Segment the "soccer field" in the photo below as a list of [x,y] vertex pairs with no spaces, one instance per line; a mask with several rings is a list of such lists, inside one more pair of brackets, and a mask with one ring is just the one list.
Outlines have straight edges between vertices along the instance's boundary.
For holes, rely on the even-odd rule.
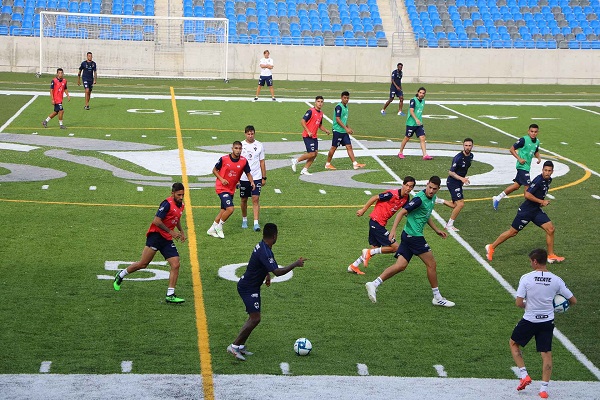
[[[55,117],[45,130],[40,123],[51,111],[48,90],[49,76],[40,80],[21,74],[0,74],[0,202],[6,222],[0,229],[3,240],[0,346],[8,350],[0,359],[0,380],[19,374],[28,379],[46,374],[119,376],[124,385],[137,385],[124,374],[192,376],[182,386],[204,398],[231,398],[219,387],[238,378],[251,385],[268,375],[339,377],[343,393],[352,394],[363,376],[443,379],[424,395],[445,392],[444,378],[482,378],[483,393],[474,380],[465,380],[477,396],[489,392],[496,381],[511,395],[514,364],[507,343],[513,328],[522,315],[513,298],[520,276],[530,270],[527,254],[534,247],[545,247],[544,231],[532,225],[497,249],[492,263],[485,260],[484,247],[510,226],[522,198],[522,189],[503,201],[495,212],[490,199],[509,184],[514,176],[514,159],[507,150],[532,122],[540,125],[541,157],[556,163],[547,211],[556,227],[555,249],[566,261],[549,268],[563,278],[578,299],[578,305],[556,318],[553,381],[588,381],[597,389],[600,360],[600,299],[595,295],[597,239],[594,228],[600,224],[600,132],[600,92],[599,88],[524,86],[428,86],[424,122],[432,161],[421,161],[416,141],[411,139],[404,161],[396,157],[406,121],[394,114],[398,104],[391,104],[385,117],[379,113],[389,85],[286,82],[276,89],[277,103],[267,98],[252,102],[255,81],[209,82],[118,80],[95,86],[89,112],[83,109],[82,89],[71,85],[72,102],[64,102],[66,130],[60,130]],[[415,176],[421,189],[431,175],[440,175],[444,184],[438,196],[450,199],[444,185],[450,164],[465,137],[473,137],[475,160],[469,172],[472,184],[465,191],[466,205],[455,224],[461,230],[442,240],[429,229],[424,232],[437,260],[440,290],[457,305],[452,309],[433,308],[424,266],[415,258],[406,270],[381,286],[376,305],[368,300],[363,283],[375,279],[394,260],[389,254],[373,257],[363,277],[346,273],[346,268],[368,244],[368,215],[356,218],[356,211],[375,193],[398,186],[405,175]],[[309,259],[304,266],[263,291],[263,320],[247,342],[254,355],[242,364],[225,352],[247,317],[234,285],[261,234],[242,229],[238,197],[235,212],[225,226],[225,240],[205,235],[219,207],[211,171],[219,156],[230,152],[233,140],[242,140],[244,125],[255,125],[257,139],[266,144],[268,179],[261,196],[261,223],[275,222],[281,231],[273,252],[283,266],[302,256]],[[183,225],[191,240],[178,246],[183,261],[176,293],[188,301],[179,307],[163,303],[168,268],[160,262],[125,279],[121,292],[112,290],[113,273],[139,258],[151,219],[175,180],[188,185]],[[349,124],[355,131],[353,144],[358,161],[368,164],[364,170],[353,170],[344,149],[337,149],[333,172],[323,169],[331,138],[320,132],[320,154],[307,177],[291,172],[289,158],[304,152],[299,121],[318,93],[324,95],[328,129],[341,90],[351,91]],[[527,394],[537,398],[537,382],[541,376],[541,360],[532,343],[524,351],[527,368],[536,382]],[[585,398],[587,393],[567,382],[552,382],[550,391],[568,398]],[[309,357],[297,357],[291,349],[296,338],[309,337],[315,348]],[[274,393],[290,393],[292,398],[317,398],[297,390],[302,381],[294,381],[288,390],[278,379]],[[436,205],[435,217],[439,226],[450,217],[450,209]],[[406,84],[404,110],[419,84]],[[2,398],[12,386],[0,385]],[[542,167],[534,164],[531,175],[537,175]],[[368,384],[385,387],[385,380]]]

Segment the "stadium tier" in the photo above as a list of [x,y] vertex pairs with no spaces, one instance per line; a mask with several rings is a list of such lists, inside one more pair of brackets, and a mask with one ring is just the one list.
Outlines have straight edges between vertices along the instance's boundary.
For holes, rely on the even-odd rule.
[[491,48],[505,48],[548,49],[560,48],[579,49],[600,49],[600,22],[598,18],[600,11],[600,0],[406,0],[406,6],[415,37],[420,47]]

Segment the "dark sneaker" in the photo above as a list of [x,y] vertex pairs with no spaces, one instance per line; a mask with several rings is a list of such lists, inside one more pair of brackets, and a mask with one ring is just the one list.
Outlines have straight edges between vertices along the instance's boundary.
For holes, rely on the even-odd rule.
[[247,350],[244,344],[239,346],[239,351],[242,355],[246,356],[250,356],[254,354],[254,353]]
[[84,106],[85,111],[86,110],[90,110],[90,107],[88,106]]
[[47,128],[47,121],[43,120],[45,121],[42,121],[42,124],[44,128]]
[[68,128],[64,125],[60,125],[60,129],[66,129]]
[[123,270],[119,270],[116,274],[114,279],[113,286],[116,291],[119,291],[123,280],[124,279],[120,277],[120,272]]
[[167,303],[172,303],[177,304],[185,302],[186,301],[182,298],[177,297],[175,294],[173,294],[171,295],[166,297],[165,299]]

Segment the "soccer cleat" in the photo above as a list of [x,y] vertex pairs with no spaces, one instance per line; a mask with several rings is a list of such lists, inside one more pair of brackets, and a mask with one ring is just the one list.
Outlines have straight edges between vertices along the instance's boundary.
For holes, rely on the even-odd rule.
[[532,381],[528,374],[525,378],[520,379],[520,382],[516,389],[518,390],[516,391],[520,391],[524,389],[530,384],[532,383]]
[[119,291],[123,280],[124,279],[120,277],[120,272],[123,270],[120,270],[116,273],[113,284],[114,290]]
[[353,168],[356,170],[362,168],[363,168],[367,165],[366,164],[362,164],[358,163],[357,164],[353,164]]
[[306,170],[303,170],[299,173],[302,175],[308,175],[306,176],[314,175]]
[[364,266],[367,267],[370,259],[372,256],[370,252],[370,249],[363,249],[362,252],[362,257],[364,261]]
[[66,129],[68,128],[64,125],[60,125],[60,129]]
[[399,113],[398,111],[398,116],[405,116],[406,114],[401,111]]
[[551,264],[556,262],[557,263],[564,261],[566,259],[563,257],[558,256],[555,254],[549,254],[547,258],[548,263],[552,263]]
[[47,128],[47,121],[43,120],[45,121],[42,121],[42,124],[44,128]]
[[325,167],[325,169],[334,170],[338,169],[334,167],[334,166],[330,164],[326,164]]
[[88,106],[84,106],[84,110],[90,110],[89,104]]
[[214,226],[210,226],[212,227],[208,229],[210,230],[207,230],[207,234],[213,237],[219,237],[219,236],[216,231]]
[[540,398],[544,398],[545,399],[549,397],[548,392],[546,391],[540,391],[539,394]]
[[297,167],[296,167],[298,162],[296,158],[292,158],[291,161],[291,167],[293,172],[297,172]]
[[214,229],[217,236],[215,237],[218,237],[222,239],[224,239],[224,233],[222,227],[216,226]]
[[258,97],[256,97],[255,96],[254,101],[257,101],[258,99]]
[[239,346],[239,351],[242,355],[246,356],[250,356],[255,354],[254,353],[247,350],[244,344]]
[[183,303],[186,301],[182,298],[177,297],[175,294],[171,294],[173,295],[167,295],[165,299],[165,300],[167,303],[178,304]]
[[275,97],[272,97],[272,101],[277,101]]
[[494,210],[497,210],[499,205],[500,199],[499,199],[495,196],[493,196],[492,201],[493,206]]
[[376,303],[376,293],[377,289],[374,283],[372,282],[367,282],[365,285],[369,299],[374,303]]
[[494,252],[495,249],[491,247],[491,244],[487,244],[485,247],[486,255],[486,257],[488,261],[492,261]]
[[384,109],[383,108],[380,112],[382,116],[383,114],[383,116],[387,114],[386,113]]
[[358,275],[363,275],[365,274],[363,271],[362,272],[358,266],[354,266],[353,264],[350,264],[348,268],[348,272],[357,274]]
[[451,231],[457,232],[460,230],[452,225],[447,225],[446,224],[445,229],[450,232]]
[[433,157],[429,155],[426,154],[426,155],[421,158],[424,160],[433,160]]
[[257,222],[255,225],[254,223],[253,230],[256,232],[260,232],[261,230],[260,226]]
[[247,221],[242,221],[242,225],[240,226],[244,229],[247,229],[248,227]]
[[236,358],[239,360],[244,361],[246,360],[244,356],[240,350],[233,347],[233,345],[229,345],[227,348],[227,352],[231,354]]
[[456,304],[454,302],[450,301],[443,297],[437,298],[434,297],[432,300],[432,304],[437,306],[448,307],[452,307]]
[[401,151],[400,153],[399,151],[398,156],[400,159],[404,159],[405,157],[403,153]]

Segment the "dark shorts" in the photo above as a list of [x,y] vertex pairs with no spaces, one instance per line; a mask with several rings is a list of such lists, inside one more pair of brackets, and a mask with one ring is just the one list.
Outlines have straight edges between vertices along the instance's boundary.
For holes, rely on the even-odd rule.
[[253,291],[251,290],[247,290],[246,288],[242,289],[238,286],[238,292],[241,298],[244,303],[246,308],[246,312],[249,314],[259,312],[261,311],[261,303],[260,288]]
[[464,200],[463,193],[463,186],[462,182],[459,182],[453,179],[447,179],[446,184],[447,184],[447,188],[451,196],[453,202],[459,201],[460,200]]
[[397,90],[397,89],[393,84],[392,86],[391,84],[389,97],[392,99],[395,97],[401,98],[402,96],[403,98],[403,91],[401,90]]
[[530,174],[528,171],[517,169],[517,173],[514,179],[512,180],[516,183],[517,183],[522,186],[529,186],[531,185]]
[[225,192],[223,192],[218,194],[221,200],[221,209],[226,209],[230,207],[234,207],[233,198],[233,194]]
[[423,125],[415,126],[408,126],[407,124],[406,129],[405,136],[411,138],[415,133],[417,138],[420,138],[421,136],[425,136],[425,131]]
[[390,246],[397,241],[389,239],[389,233],[385,227],[381,225],[377,222],[371,219],[370,218],[369,225],[369,244],[373,246],[378,247]]
[[351,140],[349,134],[346,132],[341,132],[333,131],[332,146],[334,147],[338,147],[341,145],[345,146],[350,145],[351,145]]
[[306,151],[309,153],[318,151],[318,139],[314,138],[307,137],[303,137],[304,143],[305,143]]
[[55,104],[54,107],[54,112],[58,112],[57,113],[63,110],[63,108],[62,103],[58,103],[60,104]]
[[260,196],[262,185],[262,180],[254,180],[255,185],[255,189],[253,191],[249,181],[242,181],[241,179],[240,184],[240,198],[248,198],[252,196]]
[[160,252],[166,260],[173,257],[179,257],[179,254],[175,245],[173,241],[165,239],[160,233],[156,232],[152,232],[148,234],[146,242],[146,246],[156,251],[160,251]]
[[515,342],[524,348],[532,338],[535,337],[536,343],[536,350],[539,352],[549,352],[552,348],[552,344],[554,324],[554,320],[537,323],[530,322],[524,319],[521,319],[514,329],[510,338]]
[[93,80],[83,80],[83,85],[85,89],[89,89],[90,93],[92,91],[93,87]]
[[273,86],[273,81],[272,76],[260,76],[259,78],[258,85],[261,86],[265,86],[265,82],[268,87]]
[[543,224],[551,221],[547,214],[540,208],[532,211],[522,211],[519,207],[519,210],[511,226],[518,231],[522,231],[529,222],[532,222],[536,225],[541,227]]
[[431,249],[423,236],[412,236],[408,235],[405,231],[402,231],[401,239],[399,247],[394,257],[402,256],[409,262],[413,255],[419,255],[431,251]]

